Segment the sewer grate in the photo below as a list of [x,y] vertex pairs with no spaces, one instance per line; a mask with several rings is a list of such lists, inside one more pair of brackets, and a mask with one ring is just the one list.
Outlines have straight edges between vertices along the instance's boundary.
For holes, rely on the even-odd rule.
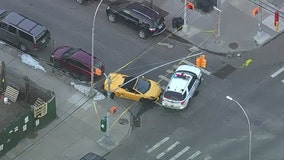
[[236,43],[230,43],[229,46],[231,49],[237,49],[238,48],[238,44]]
[[219,78],[222,79],[224,79],[234,71],[236,70],[236,67],[234,67],[231,65],[227,65],[225,66],[213,74],[214,75]]

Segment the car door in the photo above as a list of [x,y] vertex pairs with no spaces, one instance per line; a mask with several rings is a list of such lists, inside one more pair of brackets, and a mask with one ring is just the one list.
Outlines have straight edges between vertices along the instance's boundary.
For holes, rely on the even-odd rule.
[[130,90],[128,90],[124,93],[124,97],[135,101],[139,101],[141,99],[142,95],[134,89]]
[[64,67],[63,69],[67,70],[69,72],[74,76],[76,77],[79,76],[87,75],[87,71],[86,69],[88,68],[84,67],[84,65],[77,61],[71,58],[66,58],[65,60]]
[[137,28],[138,24],[139,26],[139,22],[138,18],[136,18],[132,11],[127,9],[125,9],[120,12],[122,19],[123,22],[127,24],[126,25],[132,28]]

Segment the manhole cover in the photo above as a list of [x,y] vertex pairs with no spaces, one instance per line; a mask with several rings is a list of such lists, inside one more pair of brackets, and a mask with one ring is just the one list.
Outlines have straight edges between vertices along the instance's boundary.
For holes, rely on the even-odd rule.
[[236,68],[230,65],[227,65],[225,66],[213,74],[215,75],[215,76],[221,79],[224,79],[234,71],[236,70]]
[[238,48],[238,44],[236,43],[230,43],[229,46],[231,49],[237,49]]
[[124,118],[120,118],[118,122],[119,124],[124,125],[128,124],[130,122],[128,120]]

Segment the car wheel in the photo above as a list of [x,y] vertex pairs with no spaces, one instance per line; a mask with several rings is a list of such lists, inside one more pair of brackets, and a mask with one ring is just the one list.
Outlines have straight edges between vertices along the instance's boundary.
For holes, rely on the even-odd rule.
[[117,22],[116,21],[116,18],[114,14],[110,13],[108,15],[108,20],[113,23]]
[[60,67],[60,65],[58,61],[54,60],[53,65],[56,69],[59,69]]
[[155,101],[153,100],[147,99],[143,98],[142,99],[141,97],[140,102],[144,104],[147,103],[151,103]]
[[77,3],[81,5],[83,4],[84,0],[76,0]]
[[21,44],[20,47],[20,49],[24,52],[28,51],[27,50],[27,47],[25,45]]
[[139,38],[144,39],[148,38],[147,37],[147,33],[143,30],[139,30],[138,33]]
[[84,75],[82,76],[80,76],[79,79],[80,81],[84,81],[87,82],[91,80],[87,77],[89,76]]
[[115,94],[113,93],[111,93],[110,96],[111,99],[114,99]]

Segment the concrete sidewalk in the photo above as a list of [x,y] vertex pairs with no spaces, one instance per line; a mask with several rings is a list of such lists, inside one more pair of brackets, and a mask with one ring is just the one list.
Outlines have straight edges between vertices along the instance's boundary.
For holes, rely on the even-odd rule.
[[[32,67],[22,63],[20,56],[22,53],[12,47],[1,44],[0,47],[0,60],[5,61],[6,67],[12,68],[16,72],[27,76],[38,85],[55,92],[56,96],[57,112],[58,118],[45,128],[39,131],[32,137],[25,138],[14,148],[0,159],[7,160],[78,160],[85,154],[89,152],[93,152],[103,156],[119,145],[130,132],[131,131],[130,116],[123,106],[117,105],[117,103],[110,99],[95,100],[96,104],[91,101],[93,100],[77,90],[71,85],[57,78],[61,77],[63,76],[54,75],[50,66],[44,66],[46,72],[34,69]],[[100,118],[106,114],[113,105],[118,106],[118,111],[109,117],[110,130],[109,130],[111,141],[105,141],[104,137],[104,133],[100,131]],[[123,102],[118,103],[123,105]],[[41,65],[46,63],[40,63]]]
[[[172,18],[176,17],[180,17],[184,18],[184,0],[154,0],[153,4],[164,11],[168,13],[165,18],[168,31],[169,31],[193,44],[199,48],[210,52],[219,53],[231,53],[248,51],[261,46],[265,44],[278,35],[283,32],[284,27],[282,18],[280,17],[279,27],[277,33],[274,23],[274,12],[270,12],[264,9],[260,13],[255,16],[252,15],[252,10],[256,7],[259,2],[253,3],[247,0],[221,0],[220,8],[222,12],[220,14],[220,25],[218,25],[218,17],[219,12],[215,10],[206,14],[201,12],[196,9],[194,10],[186,9],[186,20],[187,28],[180,31],[172,27]],[[261,1],[268,5],[272,6],[273,4],[266,0]],[[217,25],[220,27],[220,36],[216,36],[218,29]],[[284,8],[279,8],[280,12]],[[273,6],[276,8],[279,6]],[[258,24],[260,24],[260,29]]]

